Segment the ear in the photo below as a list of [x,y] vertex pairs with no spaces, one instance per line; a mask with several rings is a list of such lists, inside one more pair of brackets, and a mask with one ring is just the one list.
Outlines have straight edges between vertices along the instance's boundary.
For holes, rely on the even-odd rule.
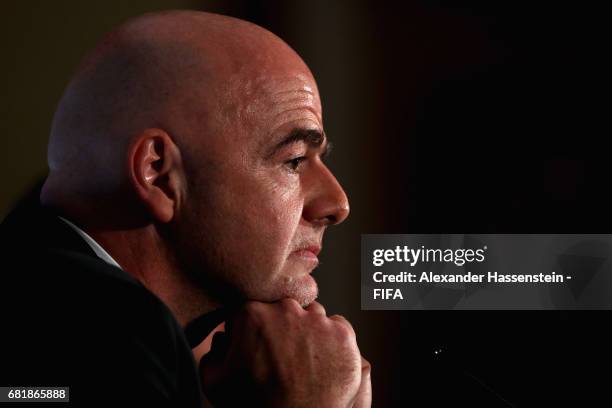
[[159,222],[166,223],[172,220],[183,198],[184,184],[183,172],[180,151],[167,133],[160,129],[146,129],[135,139],[129,151],[129,166],[131,183],[138,197],[153,219]]

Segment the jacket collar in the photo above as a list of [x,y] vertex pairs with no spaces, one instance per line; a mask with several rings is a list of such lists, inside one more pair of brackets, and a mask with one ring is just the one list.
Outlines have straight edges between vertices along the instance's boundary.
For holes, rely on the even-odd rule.
[[96,257],[95,253],[86,241],[72,228],[60,218],[58,212],[52,208],[42,206],[40,202],[40,193],[43,182],[39,182],[29,193],[25,195],[5,218],[0,225],[0,239],[3,250],[16,249],[60,249],[74,251],[90,256]]

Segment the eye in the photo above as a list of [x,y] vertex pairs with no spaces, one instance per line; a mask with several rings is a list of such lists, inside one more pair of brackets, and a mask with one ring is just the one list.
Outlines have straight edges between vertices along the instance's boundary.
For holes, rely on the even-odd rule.
[[291,171],[295,172],[299,169],[301,164],[306,158],[305,156],[301,156],[292,159],[285,162],[285,164]]

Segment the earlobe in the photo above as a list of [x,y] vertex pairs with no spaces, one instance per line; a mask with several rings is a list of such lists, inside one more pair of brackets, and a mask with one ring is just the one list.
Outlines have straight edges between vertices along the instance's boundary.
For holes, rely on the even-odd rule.
[[147,129],[136,139],[130,150],[130,168],[132,183],[141,202],[155,221],[166,223],[173,219],[179,194],[175,180],[177,176],[177,168],[180,164],[178,157],[178,149],[165,131],[158,129]]

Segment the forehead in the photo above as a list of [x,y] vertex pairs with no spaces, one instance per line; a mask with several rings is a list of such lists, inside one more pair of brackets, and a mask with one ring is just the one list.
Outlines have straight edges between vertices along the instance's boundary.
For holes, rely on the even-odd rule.
[[258,97],[268,98],[267,102],[276,102],[281,101],[289,97],[295,97],[299,96],[308,97],[309,101],[319,103],[318,90],[315,82],[311,77],[304,74],[294,74],[292,75],[262,75],[254,79],[244,81],[244,88],[245,96],[256,98]]
[[293,127],[312,128],[322,130],[322,111],[320,98],[316,84],[310,75],[299,73],[291,75],[261,75],[256,78],[240,81],[234,90],[234,100],[236,104],[235,115],[251,130],[257,130],[258,138],[274,137],[275,132],[288,130]]

